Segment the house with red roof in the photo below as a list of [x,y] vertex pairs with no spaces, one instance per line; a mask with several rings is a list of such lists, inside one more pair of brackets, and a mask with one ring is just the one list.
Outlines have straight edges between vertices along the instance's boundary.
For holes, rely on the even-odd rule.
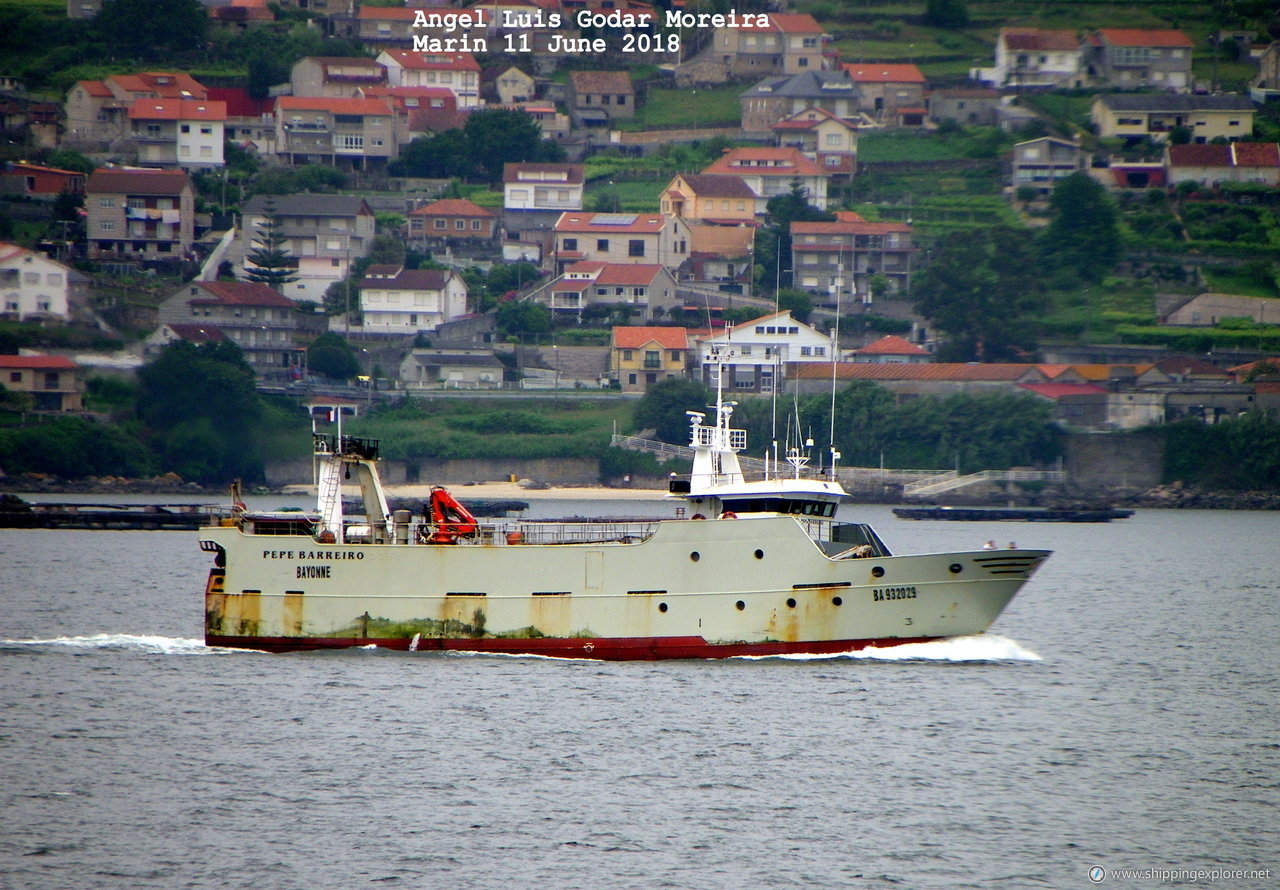
[[464,110],[481,107],[480,88],[480,67],[473,55],[465,52],[443,52],[429,53],[400,49],[388,49],[379,54],[377,61],[387,69],[387,81],[390,86],[432,87],[439,86],[449,89],[457,97],[457,109]]
[[846,63],[841,66],[859,89],[859,109],[880,123],[891,126],[920,126],[925,105],[926,80],[920,69],[912,63]]
[[726,150],[722,156],[703,169],[700,173],[740,176],[755,194],[766,201],[773,197],[790,193],[794,182],[798,181],[810,204],[820,209],[826,209],[828,201],[828,178],[824,170],[794,147],[741,147]]
[[0,194],[12,195],[51,201],[63,192],[83,195],[87,178],[85,173],[35,164],[20,160],[0,169]]
[[755,16],[748,25],[719,27],[714,30],[711,43],[714,58],[723,63],[733,76],[749,78],[780,74],[788,75],[831,67],[824,53],[831,38],[811,15],[804,13],[768,13],[763,23]]
[[90,175],[86,185],[86,234],[90,259],[118,259],[181,259],[189,252],[194,239],[194,190],[188,175],[184,171],[148,170],[137,168],[99,168]]
[[224,163],[225,125],[228,111],[224,102],[210,99],[137,99],[130,108],[128,114],[131,126],[131,138],[136,150],[138,163],[145,166],[191,169],[221,167]]
[[676,217],[664,214],[602,213],[564,212],[554,226],[554,261],[556,270],[562,274],[569,266],[582,260],[593,260],[607,263],[640,264],[656,263],[671,269],[677,269],[689,255],[689,232],[687,224]]
[[664,266],[651,263],[611,263],[600,261],[579,261],[568,266],[562,275],[533,291],[529,297],[546,305],[557,315],[572,315],[581,320],[583,311],[592,306],[627,306],[642,318],[656,317],[675,306],[677,282],[672,272]]
[[1026,89],[1078,88],[1085,86],[1082,68],[1084,51],[1075,32],[1068,30],[1051,30],[1023,27],[1002,27],[997,36],[994,68],[972,69],[970,79],[999,88]]
[[405,336],[412,336],[421,331],[433,331],[441,325],[466,314],[468,290],[460,275],[450,269],[411,270],[395,265],[376,264],[369,267],[359,284],[359,300],[362,330],[366,333]]
[[844,69],[806,71],[796,75],[767,77],[740,94],[741,126],[745,134],[768,138],[775,123],[810,108],[820,109],[856,125],[874,125],[874,121],[860,111],[860,90]]
[[30,250],[11,243],[0,242],[0,318],[10,321],[69,321],[87,302],[87,288],[83,287],[84,276],[40,252]]
[[304,362],[298,340],[301,321],[297,304],[266,284],[247,281],[191,281],[175,289],[158,306],[158,317],[161,327],[147,343],[156,352],[174,338],[188,339],[198,343],[230,340],[242,349],[246,361],[259,376],[283,376]]
[[757,318],[699,338],[696,344],[702,382],[715,387],[714,366],[708,361],[713,350],[727,356],[725,388],[728,392],[767,393],[785,391],[789,367],[794,363],[826,362],[829,369],[834,349],[832,338],[814,328],[793,318],[788,310]]
[[496,214],[466,199],[450,198],[435,201],[411,211],[407,218],[407,228],[409,239],[427,246],[450,244],[454,245],[471,244],[490,241],[496,236],[498,218]]
[[697,174],[676,174],[661,195],[661,211],[681,218],[690,223],[728,226],[755,225],[757,213],[764,213],[764,204],[740,176],[701,173]]
[[281,96],[276,101],[276,155],[289,164],[326,164],[349,170],[380,170],[399,153],[397,120],[391,101],[384,99]]
[[66,413],[83,411],[83,395],[86,388],[83,369],[72,360],[62,356],[40,355],[0,355],[0,381],[10,393],[25,393],[31,397],[34,411],[38,413]]
[[909,294],[913,255],[918,251],[913,242],[913,228],[909,223],[887,222],[869,222],[853,211],[841,211],[834,222],[795,222],[791,223],[793,286],[818,294],[824,303],[834,304],[839,300],[855,300],[870,304],[874,299],[873,282],[880,275],[886,280],[889,294]]
[[611,333],[610,352],[610,376],[623,392],[642,392],[654,384],[670,379],[687,378],[690,364],[690,347],[687,328],[681,327],[614,326]]
[[1165,165],[1170,183],[1195,182],[1204,186],[1211,186],[1223,182],[1251,182],[1275,187],[1280,185],[1280,144],[1235,142],[1224,145],[1198,144],[1170,145],[1165,149]]
[[131,129],[128,113],[135,101],[141,99],[191,99],[205,101],[209,98],[206,88],[185,72],[144,72],[130,75],[111,75],[104,79],[79,81],[69,89],[65,104],[67,137],[78,140],[112,140],[128,135]]
[[847,179],[856,173],[857,160],[858,128],[850,122],[819,108],[806,108],[775,123],[772,128],[776,146],[795,148],[817,164],[830,178]]
[[852,351],[850,357],[853,362],[880,364],[905,364],[926,363],[931,360],[931,354],[923,348],[898,335],[886,335],[871,343]]
[[1144,87],[1179,92],[1190,92],[1193,86],[1192,65],[1193,42],[1183,31],[1171,29],[1145,29],[1103,28],[1087,36],[1083,44],[1083,64],[1090,83],[1125,89]]

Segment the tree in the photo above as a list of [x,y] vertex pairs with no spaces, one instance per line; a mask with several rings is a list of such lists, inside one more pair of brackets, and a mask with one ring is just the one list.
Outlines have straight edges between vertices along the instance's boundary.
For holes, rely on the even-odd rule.
[[641,430],[654,429],[658,440],[674,444],[687,444],[689,440],[690,420],[686,413],[689,410],[707,412],[712,396],[706,386],[698,382],[682,378],[671,378],[652,385],[636,404],[633,416],[635,426]]
[[954,232],[946,237],[932,263],[917,276],[913,286],[914,308],[947,334],[947,341],[938,352],[940,361],[1005,361],[1025,358],[1025,353],[1034,349],[1033,318],[1047,306],[1034,252],[1024,232],[1002,227],[992,229]]
[[500,304],[496,313],[496,323],[499,334],[504,337],[549,333],[552,328],[552,312],[546,305],[532,300],[513,300]]
[[794,319],[806,324],[813,309],[813,302],[810,296],[803,291],[789,288],[783,288],[777,293],[776,302],[779,310],[789,310]]
[[226,482],[237,477],[255,481],[263,478],[263,464],[255,433],[264,408],[256,390],[253,370],[248,366],[239,347],[229,341],[199,346],[180,340],[166,347],[155,361],[139,370],[138,414],[166,468],[192,480],[204,483]]
[[196,0],[106,0],[94,20],[94,24],[105,43],[117,51],[147,58],[163,58],[179,52],[196,50],[202,46],[208,27],[209,20],[207,12]]
[[258,224],[253,242],[257,246],[247,254],[246,259],[249,265],[246,275],[247,280],[267,284],[280,291],[284,285],[298,280],[296,263],[289,253],[286,246],[288,239],[282,229],[282,222],[277,214],[274,200],[268,198],[265,208],[266,218]]
[[488,109],[469,114],[464,128],[469,154],[474,159],[482,174],[491,182],[500,181],[505,163],[532,161],[556,161],[564,159],[564,150],[556,144],[543,140],[541,130],[531,116],[522,111],[503,109]]
[[335,380],[348,380],[360,374],[361,368],[354,349],[347,340],[337,333],[329,332],[319,336],[307,349],[307,366],[309,370]]
[[1066,273],[1086,282],[1100,282],[1120,257],[1122,248],[1119,229],[1119,215],[1114,203],[1104,187],[1086,173],[1077,172],[1058,181],[1050,198],[1051,221],[1040,236],[1041,255],[1048,270]]

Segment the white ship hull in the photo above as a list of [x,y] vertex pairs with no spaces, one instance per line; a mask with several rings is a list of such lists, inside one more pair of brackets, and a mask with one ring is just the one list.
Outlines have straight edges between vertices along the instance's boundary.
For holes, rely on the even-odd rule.
[[475,538],[454,543],[318,543],[314,534],[252,534],[239,523],[201,530],[202,548],[218,555],[206,590],[206,640],[209,644],[280,651],[372,645],[400,649],[448,649],[614,659],[643,659],[807,652],[828,653],[984,632],[1050,552],[1041,550],[1013,550],[854,558],[830,540],[841,537],[838,523],[769,513],[729,519],[589,524],[596,539],[576,544],[574,527],[554,526],[564,543],[539,543],[553,526],[533,522],[483,527]]

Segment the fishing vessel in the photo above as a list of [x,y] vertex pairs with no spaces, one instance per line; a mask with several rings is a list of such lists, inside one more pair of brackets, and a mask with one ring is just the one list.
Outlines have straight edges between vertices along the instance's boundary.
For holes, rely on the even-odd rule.
[[[690,411],[692,473],[669,479],[672,518],[648,520],[535,521],[518,519],[479,520],[443,486],[434,488],[421,513],[390,509],[378,469],[379,446],[373,439],[313,431],[318,500],[315,512],[252,512],[238,504],[231,514],[199,532],[200,547],[213,556],[205,593],[205,643],[278,652],[368,646],[417,651],[447,650],[620,660],[838,653],[985,632],[1050,552],[1028,549],[899,555],[892,552],[869,524],[839,520],[836,508],[848,497],[831,466],[811,473],[803,449],[789,449],[785,462],[767,463],[759,478],[746,478],[738,455],[746,446],[746,432],[731,426],[734,404],[718,388],[711,423],[704,412]],[[343,496],[345,488],[359,491],[358,506],[348,510]]]

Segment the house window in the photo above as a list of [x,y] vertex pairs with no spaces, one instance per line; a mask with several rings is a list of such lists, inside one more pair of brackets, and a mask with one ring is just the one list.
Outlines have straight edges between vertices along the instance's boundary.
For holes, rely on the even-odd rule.
[[461,219],[457,219],[455,222],[455,229],[460,231],[465,230],[465,220]]
[[433,221],[433,225],[435,229],[439,230],[443,230],[447,228],[447,221],[443,219],[438,218]]
[[108,220],[104,220],[99,222],[99,231],[114,231],[116,227],[114,221]]
[[609,249],[609,243],[608,239],[597,239],[596,246],[596,251],[607,252]]
[[633,360],[633,350],[623,350],[623,361],[629,361]]
[[181,124],[180,127],[180,132],[184,134],[190,133],[190,124]]
[[479,231],[482,229],[481,220],[471,220],[471,227],[472,231]]
[[671,350],[670,353],[670,361],[674,363],[681,361],[681,351],[677,350]]
[[633,239],[628,241],[628,255],[634,257],[641,257],[645,255],[645,245],[643,240],[637,239]]

